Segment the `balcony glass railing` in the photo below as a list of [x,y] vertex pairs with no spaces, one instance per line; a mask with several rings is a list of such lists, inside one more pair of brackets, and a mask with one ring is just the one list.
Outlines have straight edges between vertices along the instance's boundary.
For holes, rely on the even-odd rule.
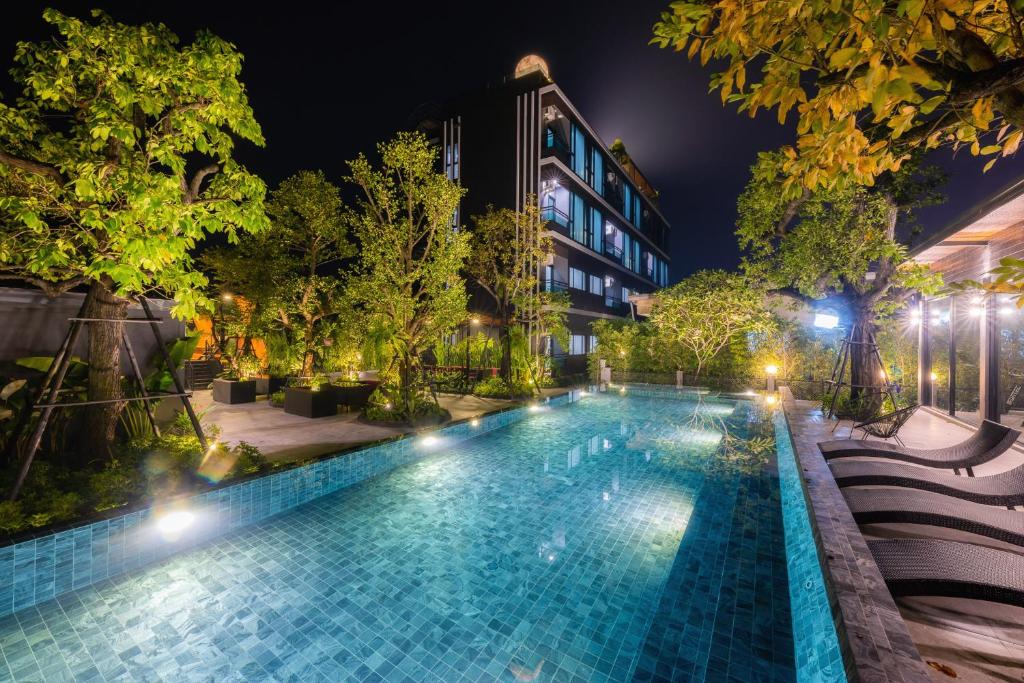
[[550,128],[546,128],[543,144],[543,156],[555,156],[568,166],[570,163],[571,153],[567,144],[561,137],[561,136]]
[[564,281],[548,278],[541,281],[542,291],[549,292],[564,292],[568,290],[568,284]]
[[563,211],[554,206],[549,205],[541,208],[541,216],[543,220],[554,222],[564,227],[567,227],[569,223],[569,216]]
[[604,254],[611,257],[615,260],[621,262],[623,252],[622,248],[606,242],[604,245]]

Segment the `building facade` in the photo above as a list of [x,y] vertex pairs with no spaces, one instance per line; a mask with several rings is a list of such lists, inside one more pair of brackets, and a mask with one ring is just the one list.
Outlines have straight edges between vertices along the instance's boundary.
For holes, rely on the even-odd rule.
[[[1024,416],[1024,309],[1018,307],[1014,295],[987,293],[974,288],[955,293],[925,298],[910,312],[909,325],[916,328],[918,351],[918,394],[921,404],[972,424],[988,418],[1020,429]],[[946,284],[968,280],[983,282],[991,278],[990,272],[1005,258],[1024,258],[1024,184],[1024,179],[998,193],[925,241],[911,253],[914,259],[943,274]]]
[[[538,274],[542,289],[567,293],[571,302],[568,317],[571,338],[566,349],[551,340],[538,340],[544,351],[559,358],[569,373],[585,368],[585,357],[598,343],[590,329],[594,320],[634,316],[629,299],[631,294],[649,293],[668,284],[670,226],[657,208],[657,194],[630,159],[621,164],[558,86],[550,78],[542,60],[533,56],[522,59],[514,75],[498,86],[458,99],[419,125],[441,147],[445,174],[468,190],[455,217],[456,224],[468,225],[473,215],[483,214],[488,206],[521,209],[533,196],[547,221],[555,252]],[[490,305],[485,297],[475,296],[470,306],[475,312],[488,313]]]

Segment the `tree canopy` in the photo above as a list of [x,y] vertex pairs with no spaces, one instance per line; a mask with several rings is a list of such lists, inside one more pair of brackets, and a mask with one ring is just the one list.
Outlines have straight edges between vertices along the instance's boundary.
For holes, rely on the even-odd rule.
[[709,362],[740,335],[767,330],[773,321],[765,306],[763,290],[750,282],[741,275],[718,270],[706,270],[695,273],[677,284],[657,292],[649,320],[664,341],[666,350],[674,355],[677,369],[692,369],[698,378]]
[[973,155],[992,156],[985,170],[1000,156],[1015,154],[1024,133],[1024,33],[1020,0],[846,0],[842,1],[684,0],[673,3],[655,26],[653,42],[715,65],[710,87],[753,117],[760,109],[775,109],[781,124],[796,109],[796,144],[784,148],[782,190],[788,198],[799,195],[802,188],[830,188],[851,183],[869,185],[884,172],[897,171],[910,152],[918,148],[967,147]]
[[423,387],[419,375],[419,355],[436,340],[465,320],[467,296],[461,272],[469,254],[469,233],[453,226],[453,217],[464,190],[435,169],[437,149],[421,134],[402,132],[390,141],[377,146],[381,164],[376,167],[363,155],[350,162],[350,179],[362,192],[358,207],[348,217],[360,244],[357,276],[352,286],[353,298],[364,308],[367,324],[393,353],[389,367],[381,368],[391,380],[390,391],[395,414],[411,418],[420,407]]
[[751,277],[766,284],[770,289],[785,291],[807,300],[838,296],[854,308],[885,315],[904,304],[911,294],[936,287],[937,279],[926,266],[908,261],[907,248],[896,239],[897,221],[911,217],[912,209],[938,200],[936,185],[942,180],[930,169],[908,164],[897,174],[886,174],[875,187],[848,186],[803,193],[797,200],[786,200],[779,190],[785,180],[781,171],[781,154],[763,153],[752,170],[752,178],[738,200],[737,236],[744,254],[744,271]]
[[14,103],[0,103],[0,207],[4,229],[0,244],[0,277],[29,281],[54,294],[76,285],[102,280],[120,297],[158,289],[176,299],[175,313],[186,317],[205,301],[205,276],[192,268],[191,249],[209,233],[225,233],[232,242],[239,232],[261,230],[267,225],[263,210],[264,184],[232,158],[237,138],[261,145],[264,141],[239,78],[243,58],[232,45],[208,32],[199,32],[192,44],[180,46],[178,38],[163,24],[125,25],[96,10],[93,24],[49,9],[42,15],[61,37],[38,43],[18,43],[12,75],[24,90]]
[[526,202],[522,211],[488,206],[486,213],[472,218],[472,248],[467,263],[468,274],[494,302],[502,348],[500,375],[506,381],[512,380],[512,358],[510,325],[528,323],[531,314],[542,310],[546,302],[544,293],[538,291],[538,272],[540,264],[552,253],[552,242],[546,231],[546,224],[534,200]]

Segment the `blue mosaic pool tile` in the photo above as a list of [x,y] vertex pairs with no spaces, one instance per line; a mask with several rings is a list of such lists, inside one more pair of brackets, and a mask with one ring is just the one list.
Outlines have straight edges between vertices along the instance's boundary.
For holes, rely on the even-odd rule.
[[789,583],[790,607],[793,617],[794,647],[799,681],[846,682],[846,677],[842,655],[819,557],[819,552],[809,514],[806,496],[784,414],[778,410],[774,416],[781,488],[783,492],[783,514],[785,522],[786,552],[790,579]]
[[[147,522],[153,510],[144,509],[84,526],[0,548],[0,616],[155,562],[183,549],[267,518],[343,488],[381,474],[430,454],[415,447],[415,438],[406,438],[194,496],[187,501],[189,506],[203,511],[204,523],[201,533],[194,533],[171,545],[155,539]],[[521,420],[530,414],[526,408],[518,408],[437,430],[436,434],[451,443],[479,436]],[[573,391],[547,401],[549,407],[571,404],[579,399],[580,391]]]
[[[762,415],[745,401],[599,396],[571,409],[541,412],[475,439],[464,425],[432,450],[411,439],[250,482],[248,495],[222,488],[194,499],[217,540],[129,573],[103,580],[0,619],[0,680],[295,680],[468,681],[791,680],[795,677],[782,511],[774,456],[751,459],[741,443],[758,431]],[[140,551],[125,567],[171,544],[143,543],[138,533],[148,527],[144,512],[133,521],[124,517],[126,547]],[[296,500],[319,493],[300,507],[285,510],[291,490]],[[115,552],[117,528],[107,525],[107,547]]]

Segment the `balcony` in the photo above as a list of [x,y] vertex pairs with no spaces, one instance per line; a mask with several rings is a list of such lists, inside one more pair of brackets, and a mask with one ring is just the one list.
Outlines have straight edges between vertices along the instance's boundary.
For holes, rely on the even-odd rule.
[[604,247],[604,251],[605,255],[610,257],[617,262],[621,263],[623,254],[622,248],[610,243],[605,242]]
[[541,217],[543,220],[556,223],[564,227],[567,227],[569,223],[569,216],[563,211],[552,205],[541,207]]
[[541,280],[541,290],[545,292],[564,292],[568,290],[568,284],[564,281],[551,278]]
[[548,126],[545,131],[542,149],[542,157],[555,157],[568,167],[571,163],[571,153],[568,145],[559,132],[550,126]]

